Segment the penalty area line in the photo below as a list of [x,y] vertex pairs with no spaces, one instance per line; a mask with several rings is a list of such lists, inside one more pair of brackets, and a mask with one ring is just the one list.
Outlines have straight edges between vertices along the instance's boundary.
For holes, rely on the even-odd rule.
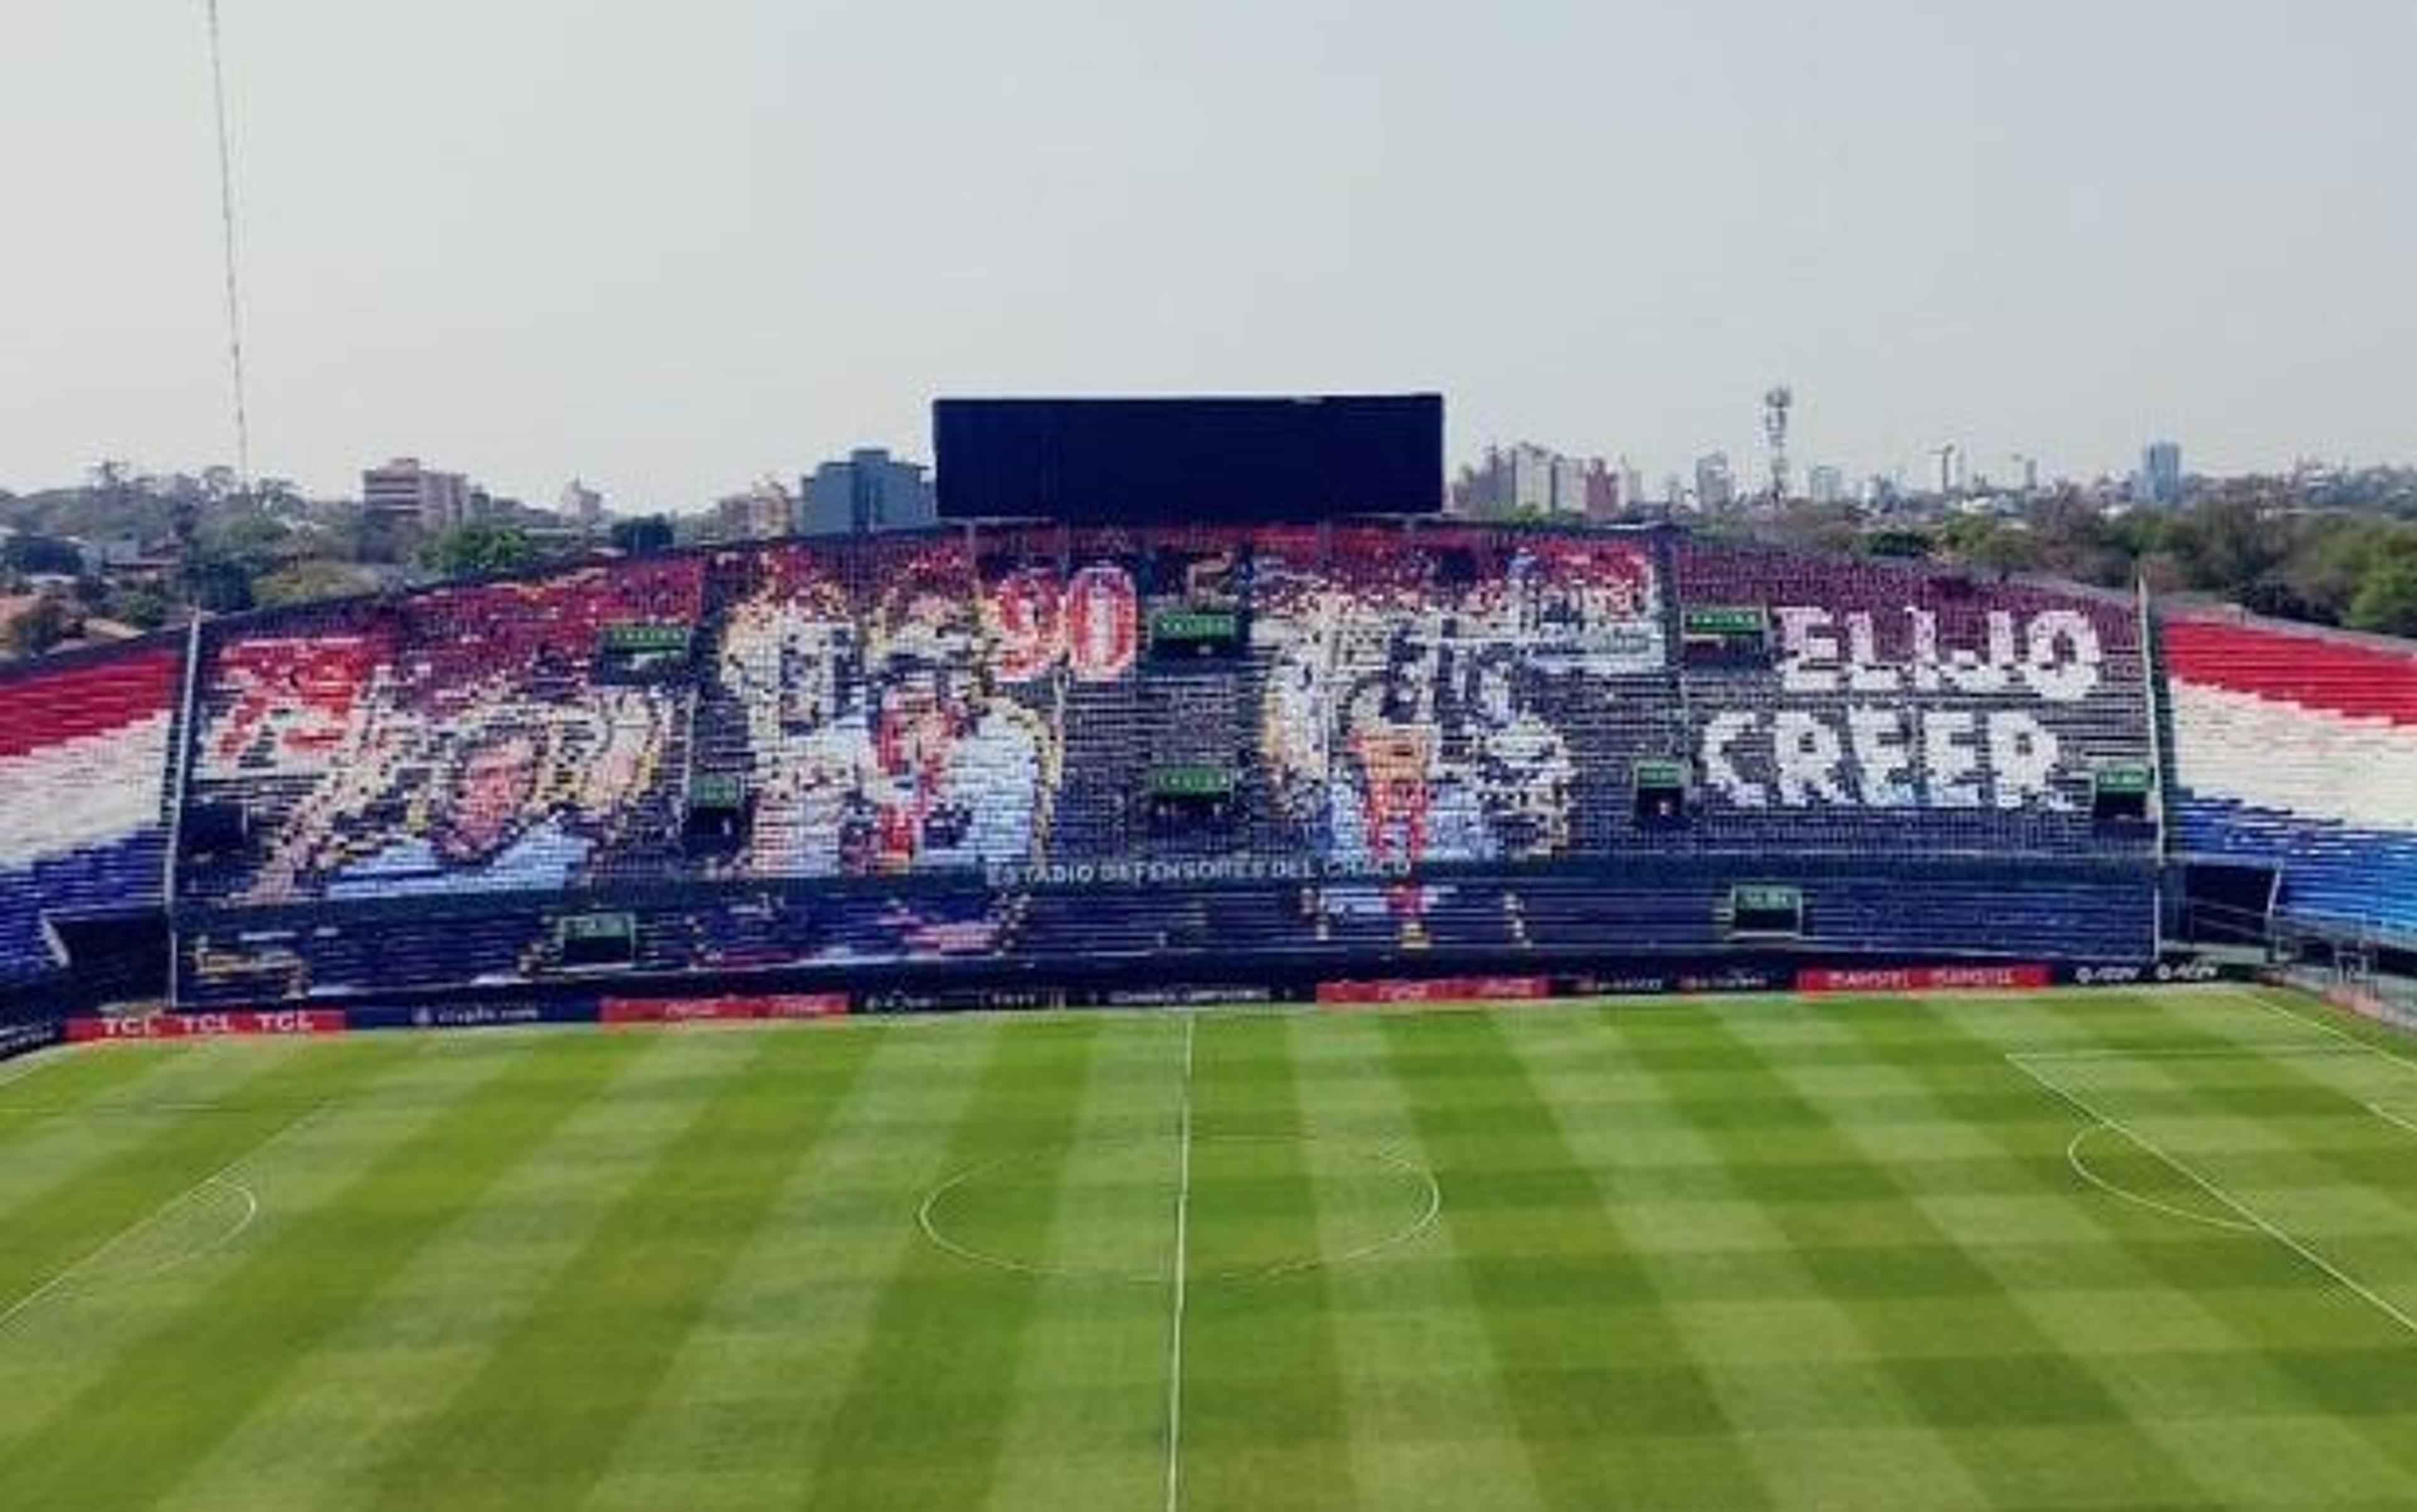
[[2111,1129],[2206,1193],[2249,1226],[2283,1246],[2411,1334],[2417,1334],[2417,1320],[2393,1303],[2231,1195],[2228,1191],[2166,1150],[2075,1093],[2018,1061],[2008,1061],[2045,1091],[2098,1123]]
[[2348,1046],[2409,1070],[2417,1070],[2417,1060],[2365,1039],[2338,1025],[2303,1012],[2282,1000],[2272,989],[2249,991],[2243,994],[2247,1000],[2270,1013],[2294,1021],[2303,1027],[2315,1030]]
[[165,1199],[68,1264],[0,1312],[0,1331],[5,1331],[15,1320],[129,1239],[211,1186],[223,1186],[240,1193],[247,1201],[247,1212],[239,1224],[214,1243],[212,1248],[220,1247],[250,1225],[260,1210],[257,1197],[249,1186],[228,1181],[229,1175],[259,1153],[326,1114],[335,1105],[329,1101],[311,1107],[186,1188]]

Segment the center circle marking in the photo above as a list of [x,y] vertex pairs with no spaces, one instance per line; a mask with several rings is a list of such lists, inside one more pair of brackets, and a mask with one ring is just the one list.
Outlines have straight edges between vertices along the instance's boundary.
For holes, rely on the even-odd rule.
[[[1319,1250],[1261,1263],[1202,1269],[1195,1262],[1188,1274],[1193,1284],[1265,1280],[1364,1260],[1414,1242],[1434,1227],[1440,1215],[1443,1192],[1432,1169],[1382,1146],[1284,1134],[1193,1134],[1193,1146],[1292,1145],[1345,1156],[1404,1184],[1408,1200],[1402,1222],[1376,1236],[1330,1253]],[[1145,1146],[1154,1150],[1173,1141],[1165,1139],[1127,1138],[1021,1150],[976,1163],[952,1174],[927,1192],[917,1208],[917,1225],[926,1239],[940,1250],[975,1264],[1029,1277],[1136,1285],[1160,1285],[1170,1279],[1171,1265],[1144,1271],[1109,1265],[1050,1264],[970,1242],[952,1231],[944,1213],[951,1197],[980,1186],[983,1179],[1075,1152]],[[1199,1199],[1195,1190],[1193,1209],[1196,1229]]]

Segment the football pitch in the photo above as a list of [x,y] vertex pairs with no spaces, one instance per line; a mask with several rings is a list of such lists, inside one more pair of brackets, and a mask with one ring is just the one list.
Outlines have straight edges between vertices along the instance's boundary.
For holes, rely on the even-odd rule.
[[1632,1002],[1467,1011],[1005,1016],[631,1032],[515,1031],[102,1046],[0,1066],[0,1509],[840,1510],[1619,1509],[2417,1507],[2417,1048],[2277,992],[2212,987],[2021,996]]

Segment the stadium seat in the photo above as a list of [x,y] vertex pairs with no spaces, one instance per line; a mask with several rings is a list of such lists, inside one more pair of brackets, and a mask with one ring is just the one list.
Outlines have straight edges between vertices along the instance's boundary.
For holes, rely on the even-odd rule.
[[[734,547],[239,618],[208,627],[195,673],[191,769],[176,800],[201,821],[175,864],[186,995],[200,1002],[542,980],[566,970],[549,921],[589,909],[631,911],[638,928],[626,970],[653,975],[914,964],[1079,967],[1087,962],[1523,957],[1722,950],[1729,885],[1743,878],[1801,888],[1805,950],[2140,957],[2154,946],[2156,825],[2093,823],[2095,783],[2155,768],[2151,665],[2136,604],[2121,596],[1649,532],[1499,529],[1430,521],[1313,527],[1105,529],[1018,526]],[[2332,657],[2176,627],[2176,717],[2183,842],[2207,855],[2278,857],[2294,909],[2376,912],[2392,836],[2409,833],[2382,764],[2417,722],[2371,655]],[[52,775],[1,793],[0,982],[59,969],[41,920],[92,906],[160,907],[179,653],[159,646],[0,684],[0,757]],[[2330,710],[2305,769],[2368,772],[2345,817],[2227,784],[2269,727],[2242,716]],[[1756,657],[1710,665],[1680,655],[1685,616],[1718,610],[1768,629]],[[698,844],[689,800],[696,788],[745,796],[728,833]],[[1639,769],[1684,794],[1677,815],[1640,810]],[[2203,686],[2185,672],[2212,661],[2244,669]]]

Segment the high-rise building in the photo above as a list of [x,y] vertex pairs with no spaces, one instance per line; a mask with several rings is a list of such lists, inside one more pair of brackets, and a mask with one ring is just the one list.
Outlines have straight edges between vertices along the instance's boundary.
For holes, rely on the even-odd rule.
[[1816,465],[1807,473],[1807,495],[1811,502],[1817,505],[1835,505],[1845,501],[1846,496],[1845,477],[1841,468],[1830,465]]
[[859,534],[919,528],[937,522],[936,494],[923,466],[893,458],[885,448],[865,448],[853,451],[846,459],[827,462],[800,481],[803,511],[802,529],[805,534]]
[[1590,523],[1606,523],[1616,519],[1622,510],[1624,501],[1635,497],[1623,493],[1621,472],[1609,467],[1601,458],[1589,460],[1584,475],[1585,513]]
[[1629,507],[1635,508],[1644,506],[1646,498],[1645,480],[1642,469],[1623,455],[1618,464],[1619,497]]
[[1490,446],[1482,464],[1463,469],[1451,493],[1453,512],[1476,517],[1524,514],[1582,514],[1595,508],[1601,486],[1593,480],[1609,477],[1602,460],[1584,461],[1524,441],[1507,448]]
[[2181,450],[2178,443],[2168,440],[2151,441],[2143,451],[2140,471],[2136,481],[2136,496],[2143,502],[2160,505],[2179,504],[2182,499],[2183,482]]
[[724,540],[756,540],[776,538],[789,533],[795,523],[795,501],[787,490],[776,480],[768,479],[750,489],[720,499],[716,506],[717,531]]
[[585,485],[582,480],[574,478],[564,485],[559,496],[557,512],[566,520],[592,533],[600,526],[603,514],[603,496],[600,492]]
[[1503,501],[1509,512],[1551,512],[1556,481],[1557,455],[1542,447],[1524,443],[1512,449],[1508,455],[1509,496]]
[[1583,515],[1587,510],[1589,496],[1586,464],[1581,459],[1566,456],[1557,456],[1552,464],[1550,509],[1552,512]]
[[1697,459],[1695,466],[1696,500],[1699,508],[1709,510],[1726,508],[1735,501],[1735,479],[1728,455],[1724,451],[1714,451]]
[[417,457],[396,458],[383,466],[365,469],[362,476],[363,508],[371,517],[414,526],[432,533],[453,529],[478,516],[486,495],[472,486],[464,475],[426,469]]
[[1449,508],[1452,513],[1472,516],[1483,516],[1503,512],[1512,488],[1512,466],[1510,456],[1498,446],[1488,446],[1481,463],[1462,467],[1450,491]]
[[1960,443],[1949,442],[1930,452],[1934,465],[1930,481],[1934,492],[1942,496],[1959,496],[1969,491],[1971,486],[1969,454]]

